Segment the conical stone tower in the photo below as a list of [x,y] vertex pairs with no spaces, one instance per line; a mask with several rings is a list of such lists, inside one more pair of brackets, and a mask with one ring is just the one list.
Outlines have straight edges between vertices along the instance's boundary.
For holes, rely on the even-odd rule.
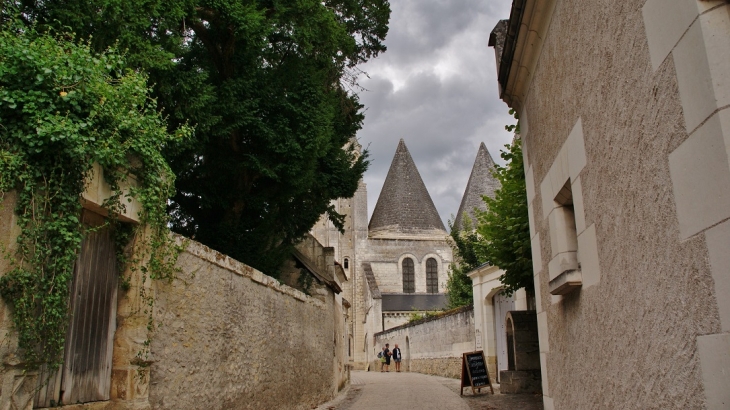
[[483,141],[479,147],[477,155],[455,220],[454,225],[457,230],[463,230],[464,220],[465,215],[470,219],[472,228],[475,228],[476,222],[473,209],[486,210],[486,205],[481,196],[486,196],[494,198],[496,190],[500,188],[501,184],[492,174],[495,169],[495,164]]
[[432,233],[438,235],[443,235],[446,230],[416,166],[402,138],[398,146],[369,224],[369,233],[371,237],[384,234],[389,235],[415,235]]

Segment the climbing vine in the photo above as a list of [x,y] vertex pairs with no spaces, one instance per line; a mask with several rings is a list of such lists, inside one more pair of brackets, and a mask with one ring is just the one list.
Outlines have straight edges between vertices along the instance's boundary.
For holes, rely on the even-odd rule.
[[[31,367],[46,363],[55,368],[60,364],[69,318],[69,286],[85,228],[80,220],[82,195],[95,163],[100,165],[113,194],[104,202],[118,247],[118,262],[140,276],[143,284],[147,279],[168,278],[173,274],[177,251],[168,232],[167,200],[173,193],[174,176],[160,152],[164,146],[188,137],[192,130],[185,125],[170,133],[149,92],[146,76],[138,72],[123,69],[123,58],[114,48],[98,55],[92,52],[89,44],[75,41],[71,35],[43,34],[19,25],[7,24],[0,33],[0,196],[15,195],[17,223],[20,230],[15,248],[9,256],[10,267],[0,279],[0,294],[10,306],[22,356]],[[123,226],[117,218],[133,198],[142,204],[138,227]],[[138,182],[126,190],[120,186],[131,177]],[[151,318],[152,311],[150,302],[144,308]],[[126,245],[135,236],[133,251]],[[144,293],[143,300],[152,301]],[[137,284],[142,293],[145,286]]]

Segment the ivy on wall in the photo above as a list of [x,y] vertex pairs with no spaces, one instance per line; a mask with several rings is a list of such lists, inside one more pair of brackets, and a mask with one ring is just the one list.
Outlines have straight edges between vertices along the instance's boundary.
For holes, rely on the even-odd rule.
[[[41,34],[20,25],[8,24],[0,32],[0,196],[12,191],[17,192],[17,222],[21,232],[17,239],[17,252],[8,256],[12,260],[11,269],[0,276],[0,294],[11,307],[14,326],[23,358],[32,367],[45,363],[54,368],[60,364],[69,318],[69,286],[82,239],[81,198],[94,163],[100,163],[113,194],[103,205],[109,212],[109,224],[120,225],[115,217],[124,211],[124,204],[134,198],[142,204],[140,223],[136,228],[115,229],[120,251],[140,227],[146,227],[145,235],[139,235],[135,249],[144,249],[132,258],[119,252],[119,262],[136,266],[143,279],[170,277],[177,253],[168,232],[167,200],[173,193],[174,176],[160,153],[166,145],[188,138],[193,133],[187,125],[169,133],[165,120],[157,110],[155,101],[150,99],[146,76],[138,71],[124,70],[123,58],[114,48],[98,55],[92,52],[88,44],[75,42],[72,35]],[[138,184],[124,193],[119,185],[133,174]],[[147,309],[151,319],[151,305]]]

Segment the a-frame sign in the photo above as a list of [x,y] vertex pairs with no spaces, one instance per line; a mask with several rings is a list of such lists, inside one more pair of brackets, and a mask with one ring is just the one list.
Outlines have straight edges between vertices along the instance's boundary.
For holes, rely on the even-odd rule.
[[475,389],[480,392],[482,388],[486,388],[487,384],[489,386],[492,394],[494,394],[492,383],[487,370],[486,361],[484,357],[483,351],[474,351],[476,352],[463,353],[462,358],[461,392],[462,396],[464,387],[472,386],[472,394],[475,394]]

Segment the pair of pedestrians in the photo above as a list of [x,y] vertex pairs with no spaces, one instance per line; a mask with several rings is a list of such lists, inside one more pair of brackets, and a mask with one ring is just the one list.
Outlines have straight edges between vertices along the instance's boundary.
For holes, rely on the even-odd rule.
[[389,348],[389,344],[386,343],[382,350],[378,355],[380,359],[381,363],[381,372],[389,372],[389,369],[391,358],[394,360],[396,368],[396,372],[401,372],[401,363],[402,357],[401,350],[396,343],[392,353]]

